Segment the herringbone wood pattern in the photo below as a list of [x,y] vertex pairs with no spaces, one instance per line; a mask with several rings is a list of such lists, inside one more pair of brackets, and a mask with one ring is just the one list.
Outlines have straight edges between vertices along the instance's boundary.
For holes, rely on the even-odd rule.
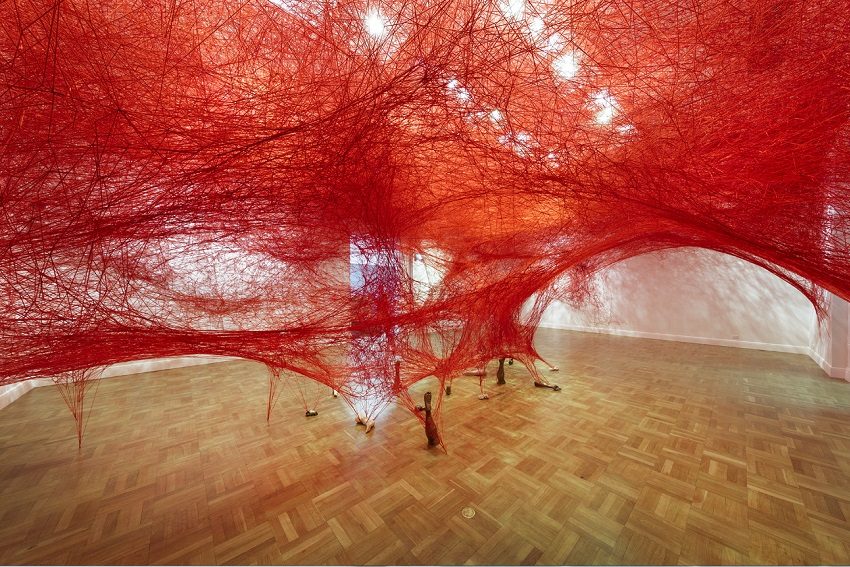
[[[832,564],[850,562],[850,384],[828,378],[805,356],[557,331],[539,331],[540,352],[563,370],[553,377],[562,392],[533,388],[520,365],[507,367],[508,385],[499,387],[489,378],[490,401],[477,400],[477,378],[458,379],[444,405],[448,454],[426,448],[425,435],[414,417],[390,406],[367,437],[341,400],[323,396],[319,417],[306,419],[293,389],[285,390],[268,426],[265,420],[266,373],[262,365],[239,361],[102,381],[81,452],[77,451],[73,423],[56,390],[37,388],[0,413],[0,563],[343,563],[347,564],[756,563]],[[467,505],[477,512],[470,520],[460,514]],[[429,385],[417,385],[418,398]]]

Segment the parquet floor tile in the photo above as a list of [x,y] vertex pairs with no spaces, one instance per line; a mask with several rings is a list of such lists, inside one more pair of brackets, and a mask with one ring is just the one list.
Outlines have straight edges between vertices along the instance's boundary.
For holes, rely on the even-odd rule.
[[[319,417],[305,418],[294,387],[285,387],[269,424],[265,419],[266,373],[262,365],[240,360],[102,381],[81,451],[77,450],[72,421],[58,394],[50,388],[34,389],[0,413],[0,564],[497,564],[850,564],[850,384],[827,377],[805,356],[540,329],[537,344],[543,354],[563,370],[552,378],[564,389],[557,393],[533,388],[521,365],[507,366],[507,386],[488,381],[489,401],[477,400],[477,379],[457,379],[444,403],[444,434],[449,453],[427,449],[419,422],[397,406],[389,406],[370,435],[355,425],[349,407],[320,389]],[[416,400],[436,382],[429,379],[412,388]]]

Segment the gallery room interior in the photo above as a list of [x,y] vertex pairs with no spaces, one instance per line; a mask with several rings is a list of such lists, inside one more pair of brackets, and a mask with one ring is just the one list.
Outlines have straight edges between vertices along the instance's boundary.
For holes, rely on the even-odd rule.
[[5,0],[0,12],[0,564],[424,564],[848,564],[850,556],[850,3],[821,0]]

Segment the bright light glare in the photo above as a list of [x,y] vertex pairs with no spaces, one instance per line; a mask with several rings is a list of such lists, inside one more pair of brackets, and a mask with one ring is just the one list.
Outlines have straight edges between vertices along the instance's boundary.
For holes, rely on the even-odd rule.
[[575,77],[579,70],[579,64],[575,55],[571,53],[567,53],[555,59],[552,64],[554,70],[561,79],[569,80]]
[[524,16],[526,4],[524,0],[503,0],[500,4],[500,9],[506,18],[512,20],[519,20]]
[[545,26],[545,21],[540,17],[538,16],[531,19],[528,24],[529,30],[533,38],[536,38],[540,36],[544,30]]
[[563,36],[558,33],[554,33],[548,37],[546,41],[546,45],[541,49],[547,53],[556,53],[561,51],[566,45],[566,41]]
[[277,6],[287,12],[293,14],[297,15],[299,12],[299,2],[296,0],[268,0],[273,4]]
[[595,104],[599,109],[595,117],[596,122],[600,124],[609,124],[612,120],[616,112],[616,102],[612,95],[605,89],[604,89],[593,95],[593,100]]
[[369,35],[375,38],[383,38],[387,33],[387,23],[378,10],[370,10],[366,15],[364,19],[364,27]]
[[493,109],[489,114],[491,120],[495,123],[497,123],[501,121],[503,117],[503,115],[501,111],[497,109]]
[[527,157],[536,143],[532,135],[529,132],[523,131],[515,133],[509,133],[501,135],[498,139],[499,143],[511,149],[516,154],[521,157]]
[[446,87],[449,93],[454,95],[460,102],[467,102],[471,99],[471,95],[468,90],[461,86],[459,82],[455,79],[451,79],[447,84]]

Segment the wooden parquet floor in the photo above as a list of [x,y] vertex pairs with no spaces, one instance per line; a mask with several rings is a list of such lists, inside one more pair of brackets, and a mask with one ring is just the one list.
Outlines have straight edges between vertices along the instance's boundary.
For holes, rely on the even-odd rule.
[[[496,387],[491,364],[490,400],[477,400],[477,378],[458,378],[444,404],[448,454],[427,449],[419,422],[400,408],[390,407],[367,436],[342,400],[323,395],[318,418],[305,418],[295,390],[285,390],[269,426],[265,420],[266,373],[260,364],[237,361],[102,381],[81,452],[77,451],[73,423],[56,390],[36,388],[0,413],[0,563],[277,564],[845,564],[850,562],[850,384],[828,378],[805,356],[559,331],[540,330],[537,343],[543,355],[560,367],[561,392],[533,388],[521,365],[507,367],[508,385]],[[467,507],[476,513],[471,519],[461,513]]]

